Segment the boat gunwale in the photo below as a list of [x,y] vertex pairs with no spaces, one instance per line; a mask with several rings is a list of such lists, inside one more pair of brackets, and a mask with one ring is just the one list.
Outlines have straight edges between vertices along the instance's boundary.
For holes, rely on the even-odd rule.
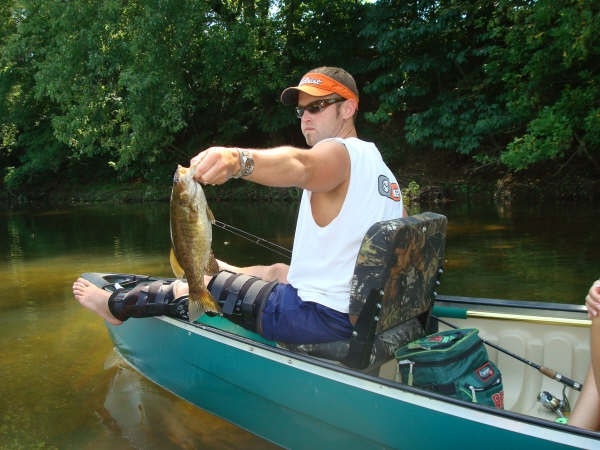
[[585,305],[553,303],[549,302],[524,300],[477,297],[458,296],[441,294],[437,294],[435,298],[435,302],[452,303],[463,305],[471,305],[514,308],[523,309],[527,309],[535,311],[545,311],[575,313],[588,313]]

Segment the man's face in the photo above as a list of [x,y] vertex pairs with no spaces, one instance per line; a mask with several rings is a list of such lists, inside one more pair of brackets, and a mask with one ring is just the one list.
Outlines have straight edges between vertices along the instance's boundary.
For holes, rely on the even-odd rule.
[[299,92],[298,103],[298,107],[317,106],[319,110],[312,112],[308,109],[304,110],[301,119],[301,130],[307,143],[311,147],[321,140],[338,136],[342,128],[343,122],[339,109],[340,102],[328,104],[318,102],[322,100],[327,100],[340,97],[335,94],[328,95],[323,97],[315,97],[303,92]]

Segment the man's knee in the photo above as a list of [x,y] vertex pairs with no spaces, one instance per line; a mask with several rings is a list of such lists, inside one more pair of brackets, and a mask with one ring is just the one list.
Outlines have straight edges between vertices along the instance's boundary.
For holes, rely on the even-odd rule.
[[275,263],[269,267],[268,275],[269,275],[267,279],[283,283],[287,283],[287,277],[289,269],[289,265],[282,263]]
[[261,331],[260,320],[263,306],[277,282],[269,282],[253,276],[225,271],[221,271],[214,277],[208,285],[208,289],[213,297],[219,304],[225,317],[249,330],[259,332]]

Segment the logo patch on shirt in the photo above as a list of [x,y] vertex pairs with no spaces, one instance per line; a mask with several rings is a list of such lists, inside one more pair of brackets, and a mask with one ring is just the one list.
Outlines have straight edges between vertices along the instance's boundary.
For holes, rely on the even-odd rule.
[[383,175],[379,175],[378,182],[378,188],[379,194],[383,196],[391,199],[394,201],[400,201],[401,197],[401,191],[399,185],[395,182],[391,182],[387,176]]

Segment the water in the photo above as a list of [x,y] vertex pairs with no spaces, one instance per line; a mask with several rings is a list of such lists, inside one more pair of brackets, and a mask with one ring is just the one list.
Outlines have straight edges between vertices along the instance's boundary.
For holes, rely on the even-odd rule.
[[[82,272],[97,271],[169,275],[168,204],[163,203],[117,207],[91,207],[43,212],[13,213],[0,216],[0,343],[2,351],[0,398],[0,449],[122,449],[132,448],[161,449],[182,448],[235,449],[270,448],[270,444],[177,398],[137,375],[115,356],[103,322],[72,299],[71,282]],[[596,224],[600,211],[599,205],[527,205],[511,208],[498,207],[491,202],[476,201],[424,208],[448,215],[449,221],[446,268],[440,291],[446,294],[548,301],[581,304],[591,281],[600,275],[598,256],[600,233]],[[218,203],[211,206],[218,219],[289,248],[297,206],[283,203]],[[231,233],[216,228],[213,247],[218,257],[242,265],[275,262],[282,258]]]
[[600,214],[600,205],[542,203],[517,205],[512,208],[496,205],[491,202],[455,205],[440,211],[448,216],[449,224],[445,267],[446,272],[439,291],[447,294],[497,298],[506,298],[582,304],[592,281],[600,277],[600,230],[597,225]]

